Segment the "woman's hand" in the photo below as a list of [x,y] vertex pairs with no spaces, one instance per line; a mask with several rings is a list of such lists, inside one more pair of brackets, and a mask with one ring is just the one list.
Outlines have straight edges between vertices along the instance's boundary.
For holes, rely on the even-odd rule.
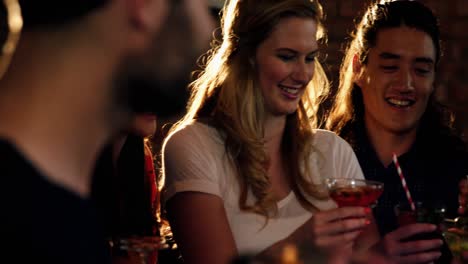
[[414,240],[407,241],[411,236],[419,234],[432,232],[436,230],[436,226],[431,224],[417,223],[403,226],[387,234],[373,249],[379,251],[396,263],[407,264],[426,263],[430,263],[438,259],[441,255],[440,248],[444,242],[440,239]]
[[[327,263],[343,263],[341,260],[349,261],[353,252],[355,244],[360,244],[359,239],[363,237],[361,234],[371,233],[372,229],[366,227],[372,227],[371,221],[372,217],[370,208],[360,207],[343,207],[343,208],[314,212],[311,218],[298,228],[291,235],[269,247],[257,256],[269,259],[280,259],[281,253],[286,245],[294,245],[298,246],[306,258],[315,261],[319,258],[323,257],[327,259]],[[373,240],[366,248],[374,244],[376,240]]]
[[356,238],[362,233],[363,229],[371,223],[370,219],[371,209],[364,207],[344,207],[325,211],[315,212],[313,216],[309,221],[309,240],[314,247],[325,252],[332,253],[338,249],[343,249],[347,250],[351,253]]

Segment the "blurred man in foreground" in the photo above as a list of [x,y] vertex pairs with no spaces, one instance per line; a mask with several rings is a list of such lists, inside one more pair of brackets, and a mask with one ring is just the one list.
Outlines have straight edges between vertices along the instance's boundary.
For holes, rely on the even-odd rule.
[[[152,50],[155,37],[164,22],[170,1],[164,0],[147,0],[25,1],[6,1],[6,18],[15,23],[24,19],[23,31],[11,26],[6,44],[13,48],[20,32],[21,36],[13,53],[5,53],[2,62],[7,61],[11,54],[11,62],[0,82],[0,144],[2,187],[0,197],[3,216],[0,221],[1,249],[3,258],[13,257],[20,262],[69,263],[105,263],[109,262],[106,246],[89,201],[91,174],[96,157],[104,144],[124,125],[130,120],[135,95],[152,96],[156,87],[144,86],[132,87],[122,80],[133,80],[148,66],[141,62]],[[204,2],[201,0],[187,0],[182,2]]]

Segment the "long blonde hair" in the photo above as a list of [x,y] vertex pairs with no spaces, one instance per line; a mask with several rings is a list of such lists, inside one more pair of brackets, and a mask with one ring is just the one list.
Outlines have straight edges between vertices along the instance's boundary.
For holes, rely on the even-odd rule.
[[[257,79],[257,72],[253,61],[257,48],[270,34],[281,19],[288,17],[312,18],[318,24],[317,39],[323,39],[324,33],[322,25],[323,13],[321,5],[315,0],[229,0],[222,11],[222,41],[208,53],[206,67],[191,85],[192,91],[187,114],[171,129],[173,133],[197,119],[209,118],[215,127],[225,135],[225,147],[237,169],[241,190],[239,204],[241,209],[268,216],[271,209],[277,210],[275,200],[269,192],[270,182],[267,175],[268,159],[264,150],[264,103]],[[282,144],[283,152],[287,152],[286,163],[292,175],[291,180],[292,189],[304,207],[311,210],[315,207],[307,200],[306,194],[323,200],[326,196],[306,178],[311,174],[308,170],[309,157],[312,151],[311,140],[317,122],[316,116],[318,101],[328,90],[328,81],[320,63],[315,60],[315,73],[300,101],[298,111],[288,116]],[[247,205],[247,192],[250,188],[257,201],[252,205]],[[298,169],[302,166],[306,168],[305,175]]]

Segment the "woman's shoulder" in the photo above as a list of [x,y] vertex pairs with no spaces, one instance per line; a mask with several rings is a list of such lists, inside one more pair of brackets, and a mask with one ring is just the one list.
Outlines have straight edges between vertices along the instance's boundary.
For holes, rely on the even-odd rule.
[[330,148],[343,147],[347,148],[350,147],[348,143],[341,137],[334,132],[332,131],[321,129],[315,129],[314,131],[313,144],[317,147],[321,149],[322,148]]
[[209,125],[195,121],[184,125],[180,126],[169,134],[165,140],[163,146],[163,153],[167,154],[168,152],[175,153],[185,152],[185,154],[192,153],[203,153],[206,155],[210,153],[212,154],[217,153],[223,150],[224,142],[217,129]]
[[166,138],[166,142],[171,141],[190,141],[197,140],[206,143],[212,141],[218,141],[221,139],[220,134],[217,129],[210,125],[202,122],[195,121],[179,126],[176,130],[172,131]]
[[336,177],[338,175],[344,177],[363,178],[362,172],[357,159],[350,145],[342,138],[332,131],[317,129],[314,134],[313,140],[314,144],[313,145],[316,151],[312,152],[312,162],[315,156],[316,158],[316,162],[310,164],[316,164],[321,169],[320,171],[323,179],[324,178]]
[[339,160],[343,159],[348,160],[351,156],[355,156],[354,152],[352,148],[348,142],[334,132],[326,130],[320,129],[315,129],[312,141],[312,145],[316,153],[327,159],[335,160]]

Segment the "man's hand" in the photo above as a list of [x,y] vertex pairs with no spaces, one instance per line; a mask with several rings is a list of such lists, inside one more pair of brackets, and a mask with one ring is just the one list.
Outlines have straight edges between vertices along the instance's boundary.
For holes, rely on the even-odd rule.
[[406,264],[429,263],[438,259],[441,255],[440,248],[444,242],[440,239],[414,240],[408,240],[413,236],[419,234],[434,232],[437,228],[435,225],[422,223],[417,223],[415,224],[410,224],[399,228],[394,231],[387,234],[374,248],[382,253],[396,263]]

